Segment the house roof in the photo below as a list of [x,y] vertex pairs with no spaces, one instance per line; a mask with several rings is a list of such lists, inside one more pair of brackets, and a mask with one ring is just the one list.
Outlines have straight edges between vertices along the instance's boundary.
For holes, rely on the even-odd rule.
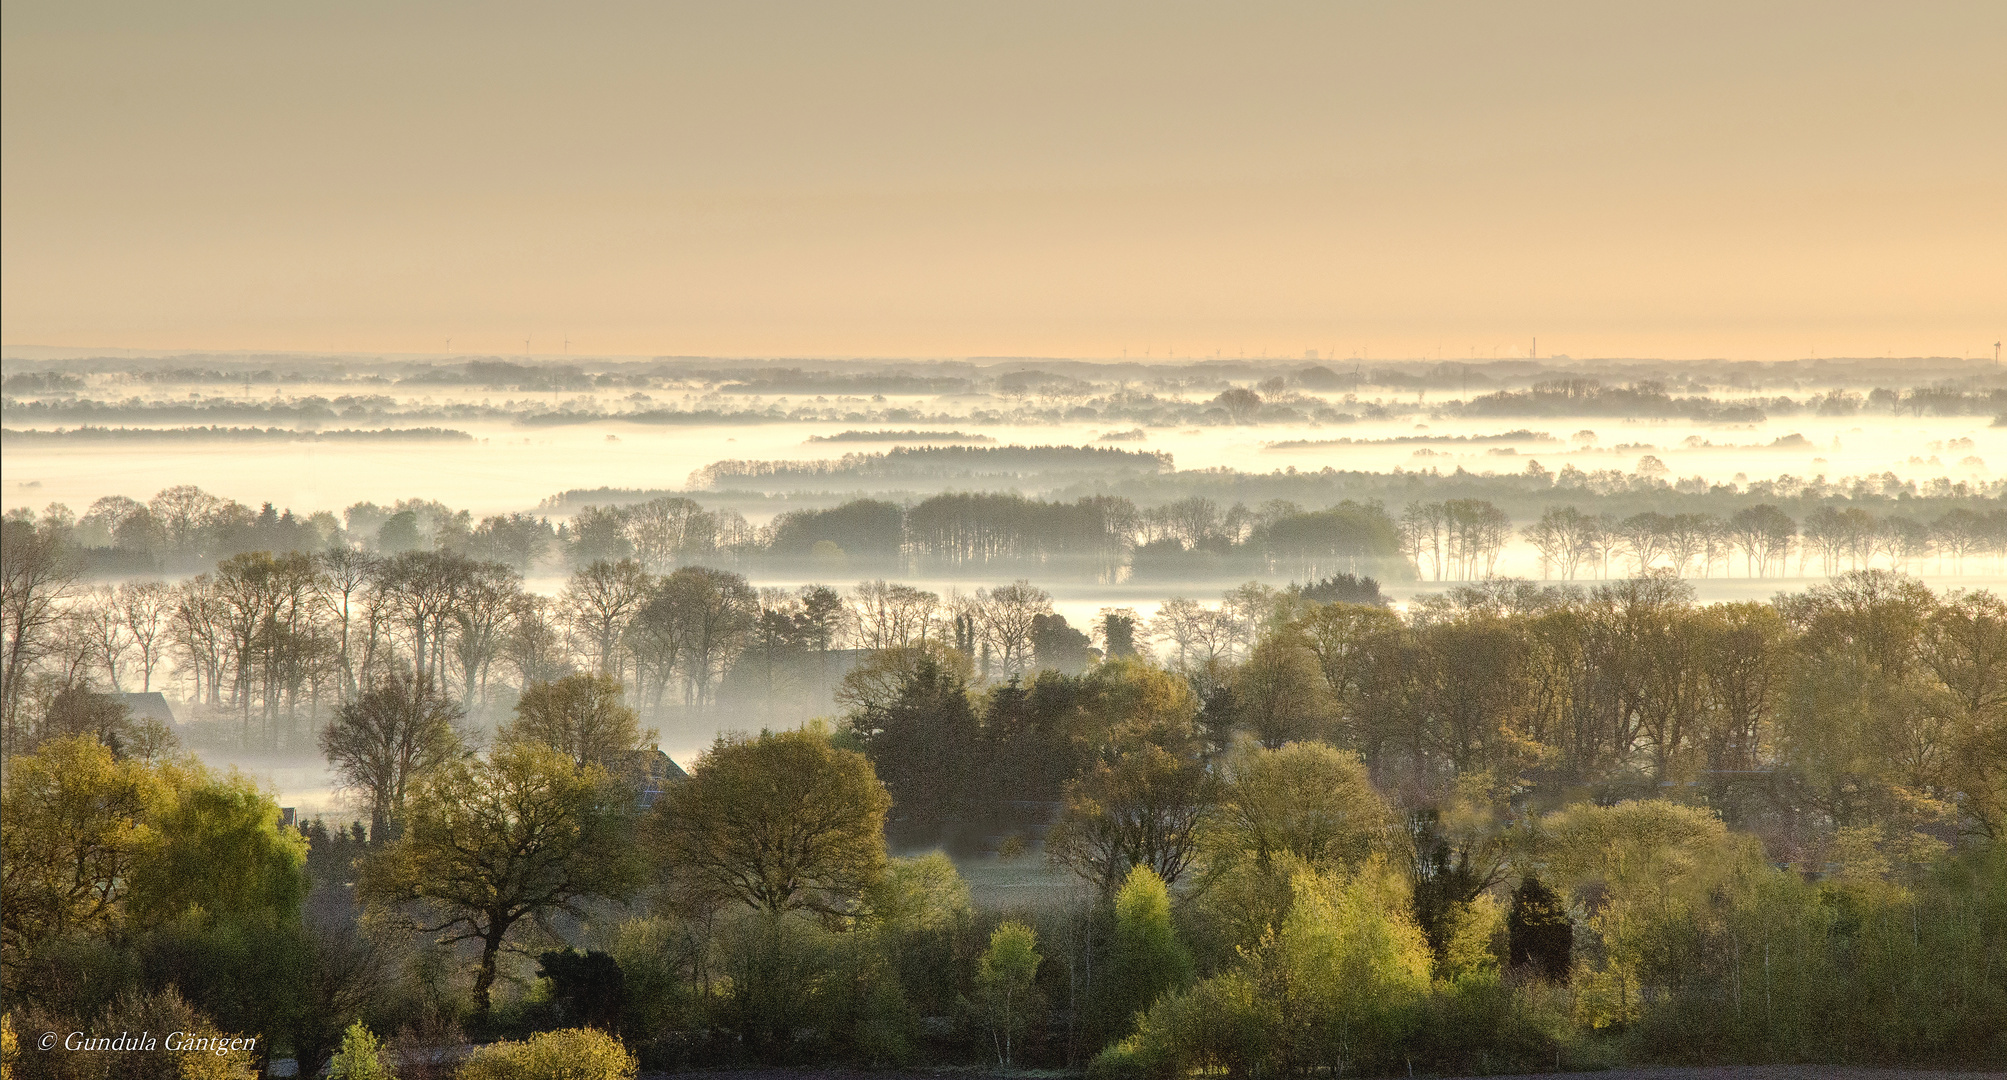
[[642,767],[643,777],[639,792],[641,809],[651,808],[670,784],[688,780],[688,774],[664,752],[657,747],[636,752]]
[[136,720],[155,720],[170,725],[177,725],[178,721],[162,692],[132,692],[115,695],[127,706],[130,717]]

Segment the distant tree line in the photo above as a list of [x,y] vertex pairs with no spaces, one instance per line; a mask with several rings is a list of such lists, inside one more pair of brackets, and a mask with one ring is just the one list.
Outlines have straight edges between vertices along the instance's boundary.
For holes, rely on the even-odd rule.
[[1591,495],[1590,510],[1553,500],[1569,490],[1554,484],[1525,526],[1514,530],[1510,510],[1489,498],[1411,499],[1395,518],[1376,502],[1345,501],[1318,511],[1284,499],[1226,505],[1196,494],[1145,507],[1122,495],[1085,495],[1069,503],[993,493],[948,493],[905,503],[863,497],[824,508],[787,510],[757,528],[732,508],[710,508],[682,495],[582,507],[568,521],[522,513],[481,518],[428,500],[354,504],[339,518],[325,512],[302,518],[268,504],[256,510],[188,486],[170,487],[144,503],[120,495],[100,499],[80,518],[53,504],[37,522],[26,510],[10,511],[9,520],[49,532],[85,577],[137,577],[211,569],[230,557],[258,551],[316,553],[340,548],[380,557],[428,551],[532,574],[631,559],[653,574],[691,565],[834,576],[851,572],[892,574],[1021,573],[1119,581],[1170,581],[1268,576],[1304,581],[1346,572],[1396,580],[1480,580],[1496,574],[1510,543],[1529,545],[1544,577],[1566,579],[1667,568],[1683,576],[1829,574],[1872,566],[1956,574],[2007,559],[2007,514],[1994,498],[1861,498],[1762,502],[1660,488],[1655,509],[1619,514],[1635,497]]

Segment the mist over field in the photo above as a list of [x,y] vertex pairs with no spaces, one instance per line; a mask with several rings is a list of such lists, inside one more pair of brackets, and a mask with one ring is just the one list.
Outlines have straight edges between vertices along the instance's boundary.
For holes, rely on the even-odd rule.
[[[92,582],[186,581],[249,546],[455,551],[508,564],[529,594],[559,598],[571,573],[598,558],[636,557],[651,572],[706,565],[741,573],[756,590],[890,578],[947,597],[1030,579],[1071,626],[1087,629],[1104,608],[1127,608],[1148,625],[1174,597],[1210,602],[1248,581],[1279,589],[1343,572],[1372,577],[1396,605],[1472,580],[1594,581],[1671,568],[1705,600],[1763,599],[1848,568],[1888,566],[1947,588],[1991,587],[2007,573],[1995,461],[2007,463],[2007,374],[1987,360],[1811,360],[1781,363],[1531,360],[1456,362],[1304,358],[1194,361],[990,360],[932,362],[176,356],[6,360],[4,422],[7,510],[33,518],[59,503],[76,516]],[[1015,540],[952,556],[928,542],[926,519],[956,493],[1018,496],[1042,507],[1111,500],[1073,546]],[[159,493],[188,486],[224,503],[269,507],[300,530],[165,539],[157,522]],[[203,749],[212,760],[251,765],[292,805],[330,814],[340,806],[306,743],[303,761],[272,761],[224,737]],[[1493,533],[1459,556],[1413,535],[1415,509],[1461,498],[1497,508]],[[735,710],[663,706],[653,715],[673,756],[688,762],[720,731],[746,726]],[[1728,531],[1734,514],[1768,504],[1806,522],[1761,559]],[[634,512],[667,499],[701,516],[704,535],[665,550]],[[1540,525],[1556,509],[1607,520],[1604,536],[1552,539]],[[1341,504],[1370,508],[1387,535],[1375,539],[1313,514]],[[169,661],[160,683],[190,719],[213,710]],[[831,714],[830,684],[761,721]],[[514,549],[486,535],[509,520],[536,522]],[[383,532],[402,507],[411,507],[409,535]]]

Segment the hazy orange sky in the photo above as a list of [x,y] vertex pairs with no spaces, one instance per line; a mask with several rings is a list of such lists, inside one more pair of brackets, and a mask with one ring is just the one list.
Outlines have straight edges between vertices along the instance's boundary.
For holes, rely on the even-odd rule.
[[2007,322],[2007,3],[1223,3],[589,4],[8,1],[0,79],[0,341],[7,345],[396,352],[561,352],[750,356],[1213,355],[1521,356],[1537,334],[1543,356],[1988,355]]

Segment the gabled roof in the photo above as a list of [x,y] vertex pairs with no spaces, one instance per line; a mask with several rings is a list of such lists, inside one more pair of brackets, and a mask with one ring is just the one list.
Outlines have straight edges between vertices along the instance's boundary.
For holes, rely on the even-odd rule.
[[130,717],[135,720],[155,720],[171,726],[179,724],[162,692],[133,692],[114,695],[127,706]]
[[657,747],[635,752],[642,778],[640,794],[640,806],[644,809],[652,807],[669,785],[688,780],[688,774],[664,752]]

